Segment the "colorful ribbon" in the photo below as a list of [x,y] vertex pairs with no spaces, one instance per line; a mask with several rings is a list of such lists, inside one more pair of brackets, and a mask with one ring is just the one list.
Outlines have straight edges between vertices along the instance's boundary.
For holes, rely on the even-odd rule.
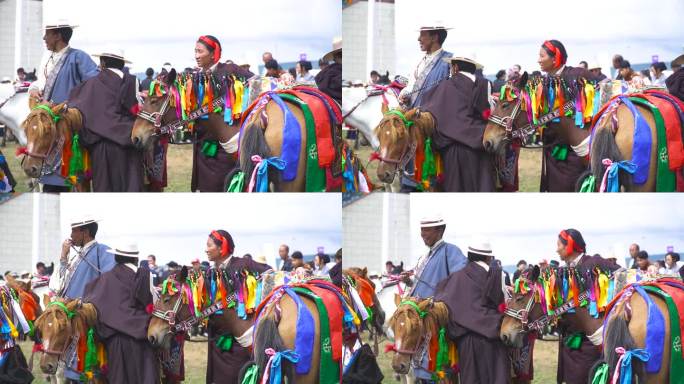
[[274,157],[263,159],[258,155],[253,155],[251,160],[256,164],[251,176],[248,188],[248,192],[268,192],[268,166],[270,165],[281,171],[285,169],[287,165],[286,161],[280,158]]
[[632,358],[634,357],[640,360],[648,363],[650,360],[650,354],[644,349],[640,349],[626,350],[622,347],[616,347],[615,352],[621,355],[616,366],[615,372],[614,372],[612,384],[632,384]]
[[618,179],[619,169],[622,169],[630,174],[634,174],[638,167],[633,163],[627,160],[615,162],[609,159],[603,159],[602,162],[607,167],[602,180],[599,192],[619,192],[619,177]]

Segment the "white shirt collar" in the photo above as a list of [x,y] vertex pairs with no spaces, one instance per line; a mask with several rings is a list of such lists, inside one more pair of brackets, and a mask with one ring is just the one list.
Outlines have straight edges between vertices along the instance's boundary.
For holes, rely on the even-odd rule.
[[222,262],[218,265],[218,268],[224,268],[228,266],[230,262],[233,257],[231,254],[227,259]]
[[560,75],[563,71],[565,67],[565,65],[563,65],[560,67],[552,73],[549,72],[548,74],[553,76]]
[[566,261],[566,265],[571,267],[575,267],[579,261],[584,255],[584,253],[581,253],[573,259],[572,260],[568,260]]
[[459,73],[465,76],[470,79],[474,84],[475,80],[475,75],[467,72],[459,71]]
[[68,45],[66,46],[62,49],[58,51],[52,52],[57,55],[62,55],[68,50],[70,46]]
[[476,264],[485,269],[485,271],[489,272],[490,267],[483,261],[475,261]]
[[430,247],[430,252],[431,252],[438,247],[443,243],[444,243],[444,241],[443,239],[439,239],[438,241],[434,243],[432,247]]
[[440,54],[443,50],[442,48],[439,49],[431,53],[426,53],[425,58],[427,59],[431,59],[436,56]]
[[93,245],[96,241],[95,239],[92,240],[88,242],[89,243],[84,244],[83,249],[86,249]]
[[123,79],[123,75],[124,75],[122,71],[116,68],[106,68],[111,71],[117,75],[122,79]]
[[137,266],[133,265],[135,264],[129,263],[124,263],[124,266],[128,267],[130,269],[134,272],[137,272]]

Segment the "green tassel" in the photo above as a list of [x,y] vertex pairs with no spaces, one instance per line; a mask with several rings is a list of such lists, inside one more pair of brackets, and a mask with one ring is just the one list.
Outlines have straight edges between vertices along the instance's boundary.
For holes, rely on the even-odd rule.
[[244,189],[245,180],[245,176],[244,172],[240,171],[233,176],[233,177],[227,189],[227,192],[234,192],[238,193],[243,191]]
[[245,370],[245,373],[242,381],[241,384],[257,384],[258,382],[258,367],[256,364],[252,364],[250,367]]
[[368,318],[367,320],[368,324],[373,324],[373,312],[371,308],[369,307],[365,307],[366,310],[368,314]]
[[33,337],[35,333],[35,329],[33,321],[29,320],[27,322],[29,326],[29,333],[28,333],[30,337]]
[[437,372],[442,371],[447,367],[448,369],[449,365],[448,344],[446,340],[446,329],[442,326],[439,331],[438,348],[436,359],[436,364],[435,373],[433,373],[433,380],[437,381],[441,379],[437,376]]
[[579,332],[576,332],[569,336],[564,340],[565,345],[569,348],[574,350],[578,350],[581,346],[582,343],[583,333]]
[[79,143],[79,135],[75,134],[72,139],[72,156],[70,160],[69,169],[69,176],[73,176],[83,172],[84,170],[83,154],[81,150],[81,147]]
[[88,332],[87,339],[87,350],[85,356],[85,372],[94,372],[98,365],[97,347],[95,343],[94,328],[91,327]]
[[427,138],[425,141],[424,151],[425,155],[425,159],[423,164],[422,171],[421,180],[429,182],[430,178],[436,176],[436,166],[435,157],[431,145],[431,138]]
[[592,380],[591,384],[607,384],[609,379],[609,368],[608,364],[604,362],[600,364],[598,368],[597,368],[593,377]]
[[553,149],[551,155],[551,156],[560,161],[564,161],[567,159],[568,153],[568,147],[565,145],[556,145]]
[[210,157],[212,158],[216,156],[218,149],[218,141],[214,140],[205,140],[202,147],[201,151],[206,157]]
[[221,350],[225,352],[225,351],[229,351],[232,347],[233,342],[233,338],[232,335],[222,335],[216,342],[217,347]]
[[595,176],[593,175],[589,175],[583,181],[579,192],[586,193],[594,192],[595,190]]

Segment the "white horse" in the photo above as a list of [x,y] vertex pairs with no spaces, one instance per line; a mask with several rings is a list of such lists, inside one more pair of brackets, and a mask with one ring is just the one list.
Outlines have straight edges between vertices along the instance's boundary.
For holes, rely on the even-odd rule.
[[0,122],[10,129],[22,147],[27,144],[27,139],[24,131],[21,126],[22,123],[26,118],[30,112],[29,105],[29,94],[26,92],[15,92],[12,84],[3,84],[0,88]]
[[342,115],[347,117],[345,119],[345,124],[354,128],[363,135],[368,141],[373,149],[378,149],[379,145],[379,139],[374,135],[374,130],[378,125],[382,119],[383,115],[381,108],[383,101],[383,94],[390,109],[399,108],[399,102],[393,91],[389,90],[373,92],[373,88],[353,87],[342,87]]

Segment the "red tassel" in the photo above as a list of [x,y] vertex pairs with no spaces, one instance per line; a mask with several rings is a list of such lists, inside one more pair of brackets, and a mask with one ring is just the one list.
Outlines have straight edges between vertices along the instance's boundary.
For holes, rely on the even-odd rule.
[[487,109],[482,112],[482,116],[483,120],[487,121],[491,115],[491,109]]
[[27,147],[19,147],[16,149],[15,156],[27,155],[28,153]]
[[154,305],[151,303],[146,306],[146,312],[151,315],[154,310]]
[[369,162],[372,161],[376,160],[380,161],[381,159],[381,157],[379,153],[377,152],[372,152],[369,158]]
[[499,304],[498,308],[497,308],[499,312],[500,313],[504,313],[507,307],[505,302],[501,302],[503,303]]
[[385,349],[384,351],[385,353],[392,352],[397,352],[395,345],[396,344],[391,344],[389,343],[385,345]]

